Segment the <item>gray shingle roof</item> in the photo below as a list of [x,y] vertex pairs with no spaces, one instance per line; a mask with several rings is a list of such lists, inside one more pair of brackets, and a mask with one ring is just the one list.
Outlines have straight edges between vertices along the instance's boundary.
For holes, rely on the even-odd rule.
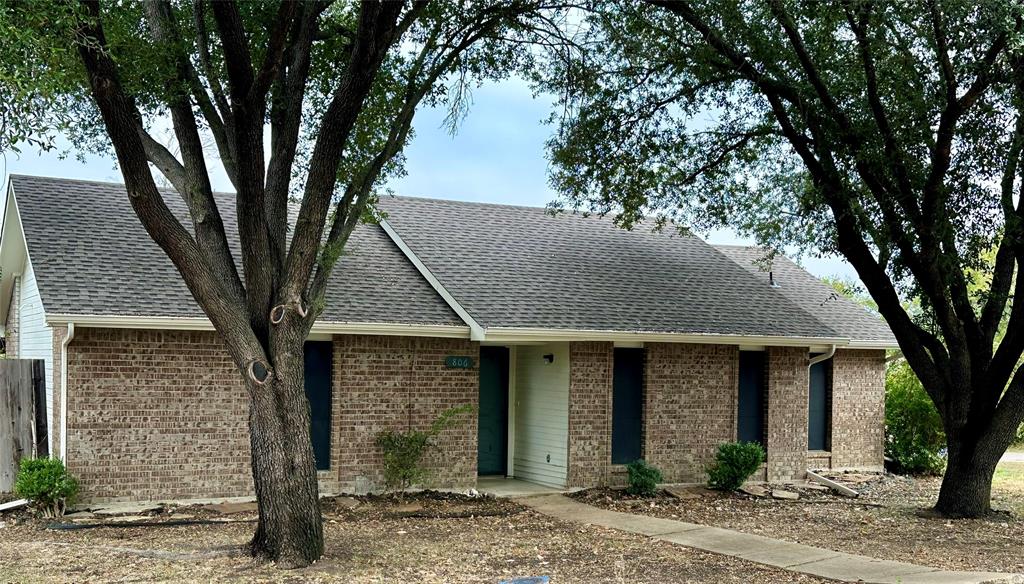
[[460,303],[483,327],[504,327],[798,337],[838,337],[838,333],[698,238],[639,227],[631,232],[617,228],[610,219],[568,214],[552,216],[543,209],[392,196],[379,202],[394,229]]
[[[773,289],[751,261],[759,256],[756,249],[710,246],[698,238],[641,226],[630,232],[615,227],[610,219],[569,214],[553,216],[538,208],[388,196],[380,204],[393,228],[463,307],[484,327],[820,338],[893,342],[886,324],[851,302],[832,296],[830,288],[788,260],[776,260],[775,273],[782,286]],[[43,303],[48,314],[196,317],[203,316],[171,263],[143,229],[129,205],[123,185],[17,175],[11,177]],[[464,325],[378,225],[362,225],[356,230],[330,282],[323,321],[410,324]],[[217,195],[234,252],[238,255],[233,195]],[[164,195],[169,207],[187,222],[187,212],[180,198],[170,191]]]
[[[11,178],[44,308],[50,314],[198,317],[204,316],[169,259],[147,234],[131,208],[123,185],[116,184],[16,175]],[[378,225],[361,225],[356,229],[330,281],[323,321],[447,325],[466,326],[421,276]],[[218,201],[233,250],[238,255],[237,232],[233,195],[218,195]],[[168,191],[164,198],[176,216],[187,218],[187,210],[178,195]]]
[[[773,276],[779,291],[803,309],[845,337],[855,341],[870,341],[895,344],[895,339],[889,328],[881,317],[836,292],[833,288],[807,272],[784,256],[777,256],[772,263]],[[720,245],[715,247],[763,282],[768,282],[770,276],[754,263],[765,256],[765,252],[757,247]]]

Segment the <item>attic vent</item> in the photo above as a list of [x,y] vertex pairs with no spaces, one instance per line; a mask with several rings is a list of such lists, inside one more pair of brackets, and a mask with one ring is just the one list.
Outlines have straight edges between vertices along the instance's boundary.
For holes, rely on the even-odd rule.
[[774,288],[778,288],[780,287],[778,283],[774,280],[773,273],[772,271],[769,271],[769,282],[770,286]]

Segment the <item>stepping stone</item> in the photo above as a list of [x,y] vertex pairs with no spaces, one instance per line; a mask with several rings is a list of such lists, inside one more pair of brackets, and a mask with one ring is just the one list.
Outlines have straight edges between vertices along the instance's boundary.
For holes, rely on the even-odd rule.
[[685,487],[666,487],[664,490],[671,496],[681,500],[690,500],[699,499],[702,497],[693,490]]
[[152,520],[153,518],[152,516],[142,515],[129,515],[125,516],[112,517],[109,521],[116,522],[138,522]]
[[404,504],[398,505],[393,508],[393,512],[402,513],[413,513],[418,512],[423,510],[423,506],[419,503],[408,503]]
[[756,497],[766,497],[770,494],[767,489],[761,486],[755,485],[745,485],[738,490],[744,493]]
[[211,511],[217,512],[223,514],[250,513],[258,512],[258,505],[254,502],[236,502],[234,503],[222,503],[202,506],[202,508]]
[[99,507],[95,507],[91,510],[96,514],[101,515],[135,515],[160,511],[164,507],[158,503],[111,503]]
[[347,509],[353,509],[361,505],[360,501],[352,497],[336,497],[333,502],[339,507]]
[[95,518],[95,514],[91,512],[87,511],[78,511],[76,512],[66,513],[64,517],[72,521]]
[[772,498],[776,499],[785,500],[799,500],[799,494],[794,492],[783,490],[778,489],[774,489],[771,493]]

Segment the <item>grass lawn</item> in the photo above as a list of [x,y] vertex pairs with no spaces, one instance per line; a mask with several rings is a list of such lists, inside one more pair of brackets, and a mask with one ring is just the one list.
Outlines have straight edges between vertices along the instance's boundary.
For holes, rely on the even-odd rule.
[[696,498],[679,499],[665,495],[653,500],[636,500],[616,491],[603,490],[580,493],[577,497],[596,506],[734,529],[840,551],[955,570],[1024,572],[1024,463],[1002,463],[998,468],[993,485],[993,508],[997,510],[989,518],[973,520],[951,520],[934,518],[924,511],[935,502],[941,478],[881,477],[853,477],[864,482],[850,485],[860,492],[860,498],[852,499],[809,488],[781,487],[800,494],[800,500],[792,501],[695,489]]
[[1008,508],[1014,512],[1018,519],[1024,518],[1024,462],[1005,462],[998,465],[993,480],[993,492],[1003,498]]
[[[495,583],[515,577],[549,575],[551,584],[576,583],[748,582],[759,583],[792,582],[817,583],[821,580],[614,531],[563,523],[534,513],[509,501],[437,500],[421,497],[402,502],[372,498],[346,499],[347,505],[325,503],[326,553],[324,559],[307,569],[284,571],[240,555],[238,549],[252,534],[252,514],[225,515],[236,523],[180,527],[101,528],[73,531],[52,531],[27,516],[0,515],[0,582],[238,582]],[[159,519],[179,517],[215,518],[210,510],[182,507]]]

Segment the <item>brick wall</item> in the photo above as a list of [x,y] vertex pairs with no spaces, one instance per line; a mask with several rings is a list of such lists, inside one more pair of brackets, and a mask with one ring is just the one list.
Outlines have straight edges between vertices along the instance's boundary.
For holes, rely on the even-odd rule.
[[882,470],[883,465],[884,425],[885,352],[881,350],[844,350],[838,350],[833,358],[832,425],[832,467],[842,469]]
[[[335,343],[334,371],[336,392],[333,410],[332,453],[332,469],[336,469],[339,491],[364,492],[382,487],[381,453],[375,443],[376,433],[386,429],[427,428],[439,413],[451,407],[467,404],[478,405],[479,369],[475,366],[470,369],[445,369],[444,358],[449,355],[471,356],[476,364],[479,360],[479,344],[467,340],[430,338],[369,336],[337,336]],[[475,413],[464,416],[452,427],[443,433],[437,442],[440,447],[430,451],[425,464],[430,470],[429,487],[467,488],[476,486],[477,441],[477,417]]]
[[79,477],[86,501],[183,499],[246,495],[252,492],[249,458],[248,399],[240,376],[214,331],[169,331],[78,328],[68,351],[68,461],[71,472]]
[[706,478],[705,467],[713,459],[718,444],[734,440],[736,433],[736,405],[738,381],[738,348],[734,346],[716,345],[645,343],[647,350],[645,372],[645,457],[651,463],[661,468],[666,482],[704,482]]
[[806,348],[781,347],[769,347],[767,351],[768,365],[767,467],[767,481],[784,481],[804,478],[807,465],[809,378],[808,369],[809,356]]
[[13,281],[12,291],[7,318],[4,329],[5,331],[5,353],[8,358],[17,358],[18,354],[18,332],[20,323],[19,319],[21,276],[16,276]]
[[568,465],[567,487],[586,487],[604,485],[609,482],[611,469],[611,430],[614,351],[612,342],[572,342],[570,348]]
[[[249,457],[248,400],[242,380],[215,332],[79,328],[69,348],[68,466],[82,481],[85,501],[185,499],[251,495],[252,489]],[[340,336],[335,337],[331,470],[319,474],[322,491],[380,488],[380,454],[373,442],[377,431],[386,428],[426,427],[444,408],[478,401],[478,369],[444,369],[445,355],[468,355],[478,360],[478,345],[470,341],[398,337]],[[444,433],[426,460],[431,472],[430,487],[470,487],[476,482],[476,422],[475,413]],[[55,355],[64,331],[54,329]],[[59,361],[53,371],[59,376]]]

